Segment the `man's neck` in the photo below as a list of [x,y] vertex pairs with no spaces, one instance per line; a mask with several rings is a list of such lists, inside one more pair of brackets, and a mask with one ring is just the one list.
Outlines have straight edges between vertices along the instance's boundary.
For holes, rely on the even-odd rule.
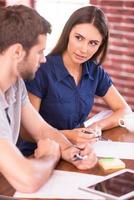
[[6,50],[1,54],[0,55],[0,90],[4,93],[15,83],[18,77],[16,76],[18,76],[17,71],[17,65],[15,57],[13,53],[11,52],[14,52],[13,49],[12,45],[11,47]]
[[1,71],[0,74],[0,90],[4,93],[16,82],[17,78],[18,77],[14,77],[13,74],[12,74],[7,70],[0,70]]

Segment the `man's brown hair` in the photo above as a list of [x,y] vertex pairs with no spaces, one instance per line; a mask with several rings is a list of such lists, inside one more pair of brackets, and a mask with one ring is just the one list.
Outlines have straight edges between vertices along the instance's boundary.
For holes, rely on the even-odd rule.
[[1,53],[5,50],[12,45],[16,43],[20,43],[27,52],[31,49],[31,47],[35,45],[38,41],[38,37],[40,34],[44,34],[51,33],[51,26],[49,22],[37,13],[37,11],[31,8],[27,7],[23,5],[14,5],[12,6],[11,6],[0,8],[0,53]]

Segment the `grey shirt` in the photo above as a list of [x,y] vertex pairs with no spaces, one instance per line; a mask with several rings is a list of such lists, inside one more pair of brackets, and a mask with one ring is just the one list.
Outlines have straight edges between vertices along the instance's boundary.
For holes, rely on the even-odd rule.
[[0,90],[0,139],[6,139],[11,141],[15,144],[16,144],[19,134],[20,129],[21,113],[21,108],[27,104],[25,103],[30,103],[28,98],[27,93],[25,86],[25,85],[22,79],[18,79],[15,84],[8,89],[4,95]]

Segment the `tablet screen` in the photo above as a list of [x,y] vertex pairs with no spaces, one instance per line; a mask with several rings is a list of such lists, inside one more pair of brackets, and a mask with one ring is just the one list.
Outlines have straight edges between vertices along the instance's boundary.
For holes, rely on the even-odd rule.
[[123,173],[118,175],[110,178],[106,180],[96,184],[95,186],[94,184],[94,189],[98,191],[99,191],[113,195],[119,197],[126,194],[131,192],[134,191],[134,173],[129,172],[125,172]]

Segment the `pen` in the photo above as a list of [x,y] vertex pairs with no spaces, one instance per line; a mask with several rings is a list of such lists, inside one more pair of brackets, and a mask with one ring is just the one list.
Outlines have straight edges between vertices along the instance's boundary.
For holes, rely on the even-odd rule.
[[[102,135],[101,130],[100,132],[96,132],[95,135],[95,138],[98,138],[103,141],[111,141],[111,140],[104,137]],[[87,130],[82,130],[83,133],[90,134],[94,134],[93,132],[85,131]]]
[[97,129],[92,131],[82,130],[83,133],[90,134],[94,134],[95,136],[95,138],[101,138],[99,137],[103,134],[102,133],[100,129]]
[[79,160],[83,160],[87,158],[88,156],[87,155],[83,156],[79,155],[80,154],[75,154],[74,157],[74,161]]
[[93,132],[85,131],[87,130],[82,130],[83,133],[89,134],[93,134]]

